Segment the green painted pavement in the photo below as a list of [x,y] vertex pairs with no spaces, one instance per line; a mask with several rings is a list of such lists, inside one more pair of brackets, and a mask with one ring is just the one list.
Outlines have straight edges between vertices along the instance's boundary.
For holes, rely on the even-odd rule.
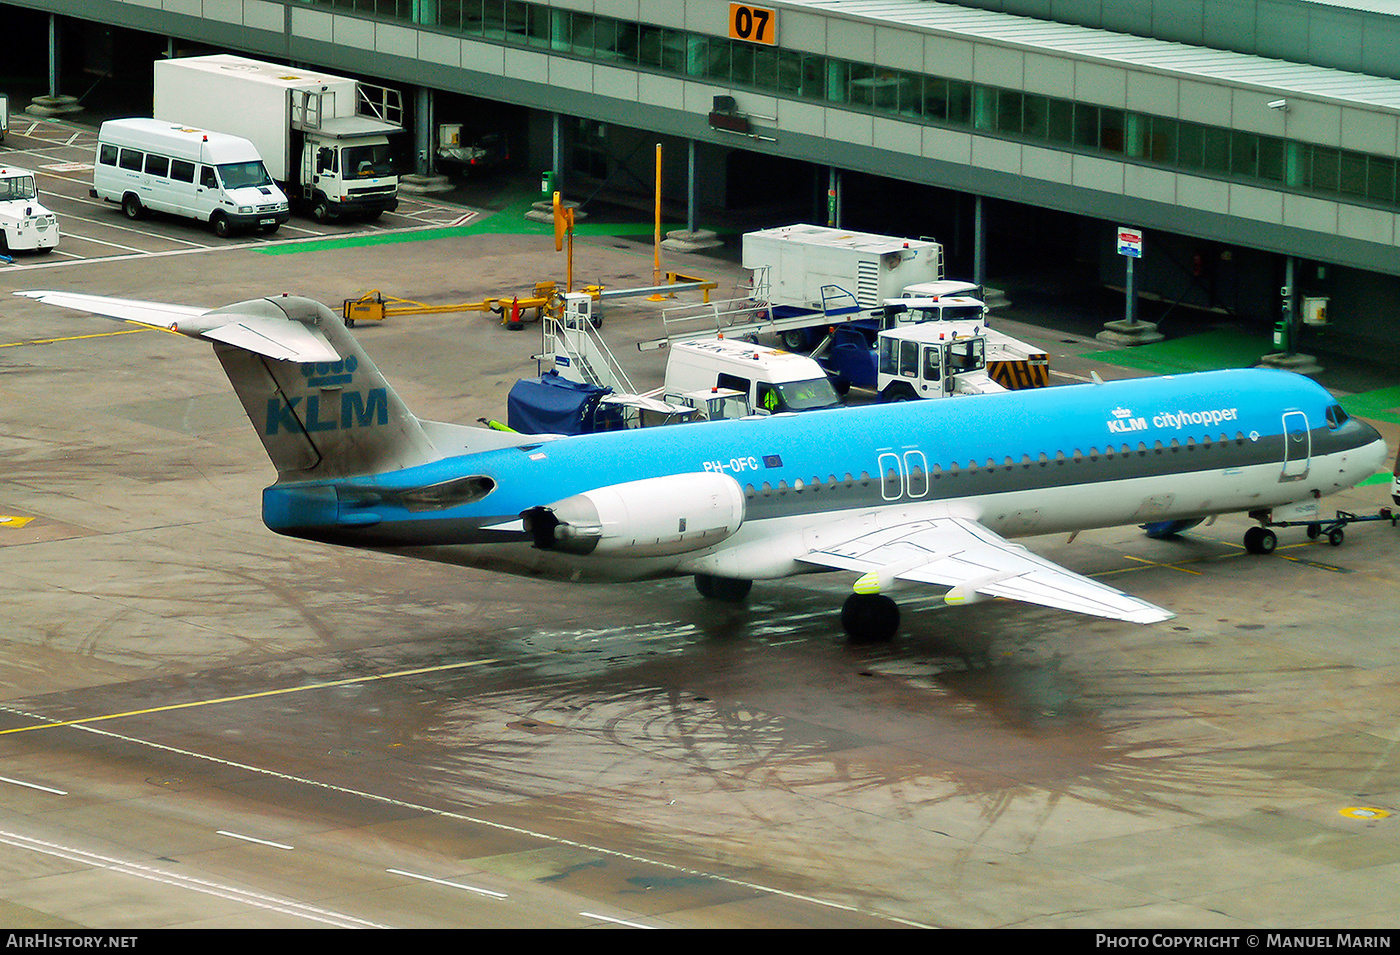
[[1351,415],[1359,417],[1396,423],[1400,423],[1400,387],[1392,387],[1355,394],[1338,399],[1344,409]]
[[[523,217],[532,208],[533,198],[513,203],[500,212],[487,212],[475,221],[464,225],[373,235],[363,235],[279,244],[256,250],[265,255],[281,255],[412,242],[431,241],[480,234],[503,234],[553,236],[552,222],[536,222]],[[575,225],[574,234],[579,236],[652,236],[655,229],[654,223],[600,223],[580,222]],[[681,228],[680,224],[662,224],[662,233]]]
[[1124,348],[1119,350],[1087,353],[1081,357],[1160,374],[1168,374],[1256,366],[1262,356],[1275,350],[1268,340],[1230,329],[1223,329],[1148,345]]

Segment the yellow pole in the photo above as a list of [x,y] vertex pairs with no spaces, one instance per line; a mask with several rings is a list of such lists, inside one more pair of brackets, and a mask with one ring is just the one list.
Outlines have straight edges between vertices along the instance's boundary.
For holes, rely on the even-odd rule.
[[[654,274],[653,285],[658,287],[661,283],[661,265],[660,258],[661,224],[662,172],[662,144],[657,142],[655,154],[655,181],[654,188],[655,192],[654,211]],[[658,292],[649,298],[653,301],[662,301],[667,297]]]

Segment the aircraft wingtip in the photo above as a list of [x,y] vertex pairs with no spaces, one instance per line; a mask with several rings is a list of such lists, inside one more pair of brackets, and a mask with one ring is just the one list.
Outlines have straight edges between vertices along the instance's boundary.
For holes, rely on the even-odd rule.
[[1175,618],[1177,614],[1157,607],[1148,607],[1127,616],[1124,619],[1130,622],[1141,624],[1148,624],[1164,622]]

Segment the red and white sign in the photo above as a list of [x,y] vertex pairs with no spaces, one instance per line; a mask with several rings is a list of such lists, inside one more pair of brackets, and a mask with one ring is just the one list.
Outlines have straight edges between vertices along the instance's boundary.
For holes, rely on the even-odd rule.
[[1117,250],[1120,255],[1136,258],[1142,257],[1143,231],[1120,226],[1117,231]]

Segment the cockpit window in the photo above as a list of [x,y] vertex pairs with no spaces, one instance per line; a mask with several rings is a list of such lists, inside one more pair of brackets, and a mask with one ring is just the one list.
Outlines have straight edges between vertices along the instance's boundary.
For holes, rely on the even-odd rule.
[[1334,404],[1327,409],[1325,417],[1329,428],[1334,430],[1338,428],[1347,421],[1349,417],[1343,408],[1338,404]]

